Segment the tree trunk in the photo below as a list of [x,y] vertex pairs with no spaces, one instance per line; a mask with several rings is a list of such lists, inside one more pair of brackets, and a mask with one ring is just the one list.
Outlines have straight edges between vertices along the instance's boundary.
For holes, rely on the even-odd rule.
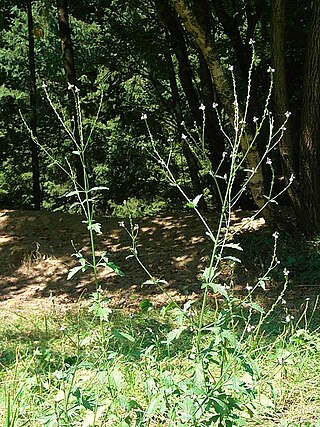
[[[67,83],[75,88],[77,87],[77,81],[75,64],[73,48],[70,25],[69,26],[68,5],[67,0],[57,0],[58,18],[59,30],[60,34],[64,69]],[[69,106],[69,110],[72,122],[74,127],[73,130],[74,137],[78,146],[80,145],[80,140],[79,125],[74,96],[72,91],[68,89]],[[75,165],[78,185],[84,190],[84,178],[83,165],[81,164],[80,157],[76,155],[75,161]]]
[[[285,32],[286,10],[286,0],[272,0],[271,17],[271,51],[272,63],[275,69],[274,78],[273,98],[275,113],[275,122],[277,129],[281,126],[285,119],[285,114],[289,111],[289,107],[287,91],[287,84],[285,58]],[[286,130],[282,138],[279,143],[279,147],[284,177],[286,186],[289,183],[290,177],[297,175],[297,166],[295,163],[295,158],[293,134],[291,124],[293,119],[289,119],[286,125]],[[297,182],[295,180],[288,190],[289,197],[296,208],[300,208],[300,198],[298,192]]]
[[319,171],[320,159],[320,57],[320,2],[315,0],[311,6],[311,13],[309,37],[306,54],[303,94],[300,145],[300,177],[299,181],[301,190],[302,206],[300,210],[299,220],[301,228],[309,233],[320,232],[320,175]]
[[[166,50],[166,59],[168,66],[168,73],[173,103],[178,128],[179,132],[179,138],[181,138],[182,143],[182,147],[183,153],[186,159],[193,188],[195,193],[194,197],[198,195],[203,194],[203,190],[201,182],[199,176],[199,172],[200,168],[194,155],[188,144],[182,137],[183,130],[181,124],[183,120],[180,98],[175,74],[170,51],[169,46]],[[206,203],[203,197],[199,201],[199,208],[205,211],[207,211]]]
[[[34,42],[33,25],[32,4],[32,0],[27,0],[28,31],[28,36],[29,48],[28,52],[29,60],[30,84],[30,88],[29,92],[30,96],[30,128],[35,139],[37,135],[37,107],[36,84],[35,63]],[[32,139],[31,144],[32,163],[33,185],[33,202],[35,210],[41,210],[41,196],[40,179],[39,162],[38,147],[36,143]]]
[[[201,50],[209,68],[212,80],[221,101],[224,109],[229,118],[230,122],[234,124],[234,118],[233,91],[221,64],[211,36],[199,23],[194,14],[187,4],[185,0],[173,0],[174,7],[182,20],[187,30],[192,36],[197,45]],[[249,184],[249,188],[256,205],[259,209],[265,204],[264,193],[264,179],[261,166],[257,167],[260,161],[260,155],[256,146],[253,146],[247,156],[246,166],[250,169],[257,169]],[[248,133],[244,133],[241,142],[241,148],[245,153],[253,136]]]

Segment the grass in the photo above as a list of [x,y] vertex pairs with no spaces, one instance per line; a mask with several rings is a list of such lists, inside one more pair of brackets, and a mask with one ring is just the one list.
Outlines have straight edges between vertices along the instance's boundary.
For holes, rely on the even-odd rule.
[[[192,402],[190,396],[198,391],[187,393],[195,379],[190,377],[193,351],[192,331],[186,329],[174,339],[168,339],[170,332],[177,329],[177,320],[175,310],[138,312],[130,317],[124,310],[109,311],[107,305],[103,305],[104,312],[97,312],[93,299],[90,305],[79,302],[78,307],[62,314],[53,306],[50,312],[41,316],[26,308],[22,313],[15,314],[0,326],[2,349],[0,355],[1,407],[1,425],[6,427],[13,426],[154,426],[195,425],[188,416]],[[275,314],[257,340],[249,333],[243,343],[248,359],[260,369],[258,393],[252,395],[252,401],[243,395],[246,425],[259,426],[316,427],[320,421],[320,395],[319,391],[320,365],[320,333],[314,328],[315,320],[309,325],[304,324],[309,313],[302,316],[298,324],[290,323],[286,324]],[[238,376],[230,376],[231,381],[247,381],[248,387],[253,379],[238,366],[233,366]],[[212,359],[209,364],[210,376],[219,378],[219,368]],[[206,317],[211,320],[215,312],[207,310]],[[210,343],[211,331],[203,337]],[[183,389],[185,393],[184,399],[180,399]]]

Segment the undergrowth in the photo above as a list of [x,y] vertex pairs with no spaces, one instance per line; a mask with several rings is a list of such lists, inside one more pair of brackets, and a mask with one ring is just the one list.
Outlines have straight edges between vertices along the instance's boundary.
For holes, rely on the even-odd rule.
[[[89,301],[81,301],[69,313],[61,314],[53,299],[51,311],[37,316],[33,311],[22,310],[0,324],[0,339],[3,344],[0,355],[1,407],[1,425],[7,426],[151,426],[197,425],[190,420],[194,412],[197,396],[201,395],[202,380],[199,368],[199,379],[193,376],[194,363],[193,332],[188,326],[178,337],[171,333],[181,327],[181,317],[176,308],[166,308],[160,311],[152,309],[129,314],[119,310],[111,310],[107,300],[103,304],[94,297]],[[320,418],[318,393],[320,334],[315,328],[318,318],[309,322],[315,307],[310,305],[295,322],[278,321],[276,313],[257,340],[249,330],[243,343],[247,359],[235,361],[230,378],[230,390],[238,387],[237,403],[243,419],[242,425],[263,426],[316,426]],[[212,360],[210,364],[210,378],[219,377],[220,366]],[[215,307],[207,307],[206,321],[213,320],[217,313]],[[210,344],[212,335],[209,330],[203,337],[205,344]],[[224,349],[231,352],[232,346],[230,342]],[[251,365],[246,369],[242,366],[244,362]],[[196,316],[198,311],[194,309],[191,315]],[[243,384],[247,387],[244,393]]]

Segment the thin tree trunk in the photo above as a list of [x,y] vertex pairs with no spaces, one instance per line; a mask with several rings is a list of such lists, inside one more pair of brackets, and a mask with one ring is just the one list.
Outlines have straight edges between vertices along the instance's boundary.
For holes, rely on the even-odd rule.
[[[29,51],[28,50],[29,58],[30,86],[30,91],[29,89],[30,97],[30,127],[35,139],[37,135],[37,104],[35,64],[34,39],[33,28],[32,0],[27,0],[28,31]],[[38,146],[32,139],[31,144],[32,164],[33,186],[33,202],[35,210],[41,210],[41,196],[40,179]]]
[[[59,29],[61,41],[61,45],[63,57],[63,62],[67,84],[77,87],[77,81],[75,64],[73,47],[70,27],[69,23],[68,6],[67,0],[57,0],[58,18]],[[72,91],[68,89],[69,109],[74,128],[73,129],[74,137],[79,147],[80,143],[79,125],[74,96]],[[83,190],[84,187],[84,180],[83,165],[81,164],[80,157],[76,155],[75,161],[75,165],[78,183]]]
[[[212,80],[225,111],[228,116],[231,123],[234,123],[234,117],[233,92],[231,86],[220,62],[211,35],[206,32],[204,28],[200,25],[193,12],[189,7],[185,0],[173,0],[174,7],[182,20],[187,30],[193,37],[197,45],[201,50],[209,68]],[[259,209],[265,204],[264,193],[264,179],[261,166],[257,167],[260,161],[260,155],[256,146],[253,146],[247,156],[247,165],[248,169],[256,169],[256,172],[250,181],[249,186],[254,201]],[[245,153],[253,137],[249,133],[244,133],[241,142],[241,148]]]
[[302,109],[300,148],[300,177],[299,181],[301,190],[302,204],[299,217],[301,228],[310,233],[320,232],[320,175],[319,171],[320,159],[320,57],[320,5],[319,1],[312,1],[309,37],[307,48],[304,79]]

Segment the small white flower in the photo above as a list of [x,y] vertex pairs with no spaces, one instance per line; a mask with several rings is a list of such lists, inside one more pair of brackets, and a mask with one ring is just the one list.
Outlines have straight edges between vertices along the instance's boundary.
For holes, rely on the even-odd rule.
[[251,45],[255,44],[255,40],[251,38],[250,37],[249,44],[250,45]]
[[286,110],[285,117],[288,118],[291,116],[291,112],[287,111]]
[[218,103],[213,103],[212,106],[215,110],[218,106]]
[[286,131],[287,128],[285,126],[281,126],[281,128],[279,128],[283,131]]
[[275,71],[275,69],[270,66],[269,66],[267,70],[268,73],[274,73]]
[[286,305],[286,300],[285,299],[281,299],[281,303],[282,305]]
[[144,112],[141,116],[141,120],[147,120],[147,114],[145,113]]
[[183,120],[180,124],[182,127],[185,126],[185,122]]
[[254,288],[251,286],[250,286],[247,282],[246,289],[246,290],[250,291]]
[[68,83],[68,90],[72,90],[74,87],[74,86],[72,83],[71,85],[69,81]]
[[291,271],[289,271],[285,268],[284,267],[283,273],[285,277],[288,277],[290,272]]
[[266,164],[268,165],[272,165],[272,160],[271,159],[267,157]]
[[295,178],[296,177],[292,174],[289,179],[289,183],[292,184],[292,183]]
[[125,226],[124,221],[120,221],[118,224],[120,228],[121,227],[124,228]]
[[255,116],[253,118],[253,122],[256,123],[259,121],[259,118]]
[[186,141],[187,137],[186,135],[182,133],[181,137],[184,141],[185,139]]
[[224,159],[226,157],[228,153],[227,152],[223,152],[222,155],[222,159]]
[[43,81],[42,84],[42,86],[41,86],[43,89],[47,88],[47,84]]
[[272,237],[276,240],[277,240],[279,236],[279,231],[278,233],[277,231],[273,233]]
[[134,224],[133,230],[136,231],[140,230],[139,229],[139,225],[138,224]]
[[79,93],[80,91],[80,90],[76,85],[75,87],[75,93]]
[[206,108],[204,104],[202,102],[199,108],[200,110],[205,111],[205,107]]
[[288,323],[293,320],[294,320],[294,316],[288,314],[286,317],[286,319],[285,319],[287,323]]
[[255,328],[255,327],[249,324],[248,326],[247,324],[246,331],[248,333],[252,332]]
[[310,297],[308,297],[304,300],[309,301],[310,301]]
[[229,71],[233,71],[234,70],[234,66],[232,65],[231,64],[228,68]]

